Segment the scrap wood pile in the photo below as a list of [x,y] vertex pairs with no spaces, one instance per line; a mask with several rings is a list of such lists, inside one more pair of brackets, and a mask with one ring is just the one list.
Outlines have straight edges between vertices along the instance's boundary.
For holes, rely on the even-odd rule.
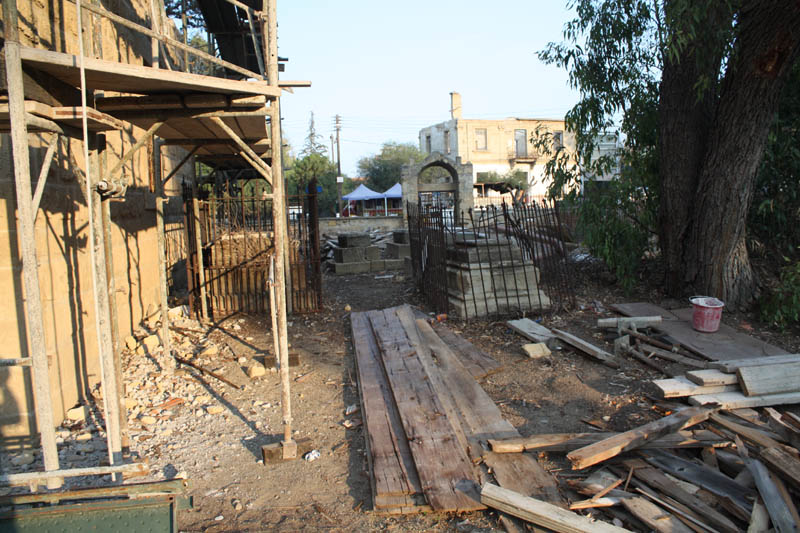
[[[725,411],[716,407],[694,406],[677,411],[657,420],[623,433],[550,434],[519,438],[490,440],[491,449],[497,453],[544,452],[565,453],[574,470],[581,470],[580,476],[566,481],[578,495],[570,505],[571,510],[602,510],[616,524],[640,531],[677,532],[713,532],[768,531],[770,526],[779,532],[797,531],[800,521],[797,511],[800,493],[800,416],[767,408],[761,413],[748,409]],[[583,517],[566,514],[531,498],[523,498],[488,485],[483,491],[483,503],[558,531],[611,531],[598,522],[588,524]]]
[[456,334],[437,324],[436,330],[407,305],[383,310],[351,313],[351,321],[358,372],[358,380],[365,425],[374,509],[386,513],[411,513],[425,510],[442,511],[464,511],[486,509],[480,498],[480,485],[491,481],[504,488],[557,505],[563,505],[554,480],[530,454],[499,454],[489,450],[488,440],[521,437],[514,427],[502,417],[498,408],[475,380],[499,369],[498,363]]

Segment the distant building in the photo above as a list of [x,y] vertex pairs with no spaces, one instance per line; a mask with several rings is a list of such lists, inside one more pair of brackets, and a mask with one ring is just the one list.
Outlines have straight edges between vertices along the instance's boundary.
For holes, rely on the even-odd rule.
[[420,150],[428,154],[438,152],[454,160],[458,158],[465,164],[471,164],[473,171],[472,181],[477,190],[476,196],[489,195],[481,185],[493,172],[502,177],[512,172],[524,177],[528,185],[527,197],[532,198],[544,196],[548,185],[544,179],[544,169],[548,159],[542,157],[533,140],[538,135],[549,133],[556,147],[564,146],[569,152],[574,153],[575,143],[573,135],[566,131],[563,119],[511,118],[486,120],[462,118],[461,96],[456,91],[451,94],[451,120],[420,129],[419,135]]
[[582,192],[588,182],[606,183],[618,177],[621,170],[621,151],[623,147],[618,134],[614,133],[605,133],[598,136],[595,140],[595,146],[591,160],[593,164],[602,157],[611,157],[613,161],[608,169],[604,172],[600,174],[596,174],[588,170],[584,170],[581,174]]

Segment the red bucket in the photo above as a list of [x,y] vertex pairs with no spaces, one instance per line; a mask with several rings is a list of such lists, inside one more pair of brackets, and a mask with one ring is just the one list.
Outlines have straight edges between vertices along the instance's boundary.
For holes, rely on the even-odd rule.
[[689,299],[693,306],[693,327],[696,331],[710,333],[716,332],[719,328],[724,303],[718,299],[712,297],[700,296],[696,296]]

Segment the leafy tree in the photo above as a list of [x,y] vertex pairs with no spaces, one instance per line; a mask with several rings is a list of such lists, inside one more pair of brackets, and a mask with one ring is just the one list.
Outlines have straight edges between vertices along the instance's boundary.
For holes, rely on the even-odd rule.
[[617,126],[625,138],[622,179],[633,185],[638,178],[649,199],[658,196],[658,230],[665,269],[665,289],[676,296],[688,290],[716,295],[734,307],[751,303],[757,290],[745,242],[745,225],[756,176],[779,97],[800,50],[800,4],[778,0],[699,1],[685,0],[572,0],[577,16],[564,27],[565,44],[551,44],[539,57],[568,69],[571,84],[582,92],[580,101],[566,116],[569,127],[575,132],[581,163],[587,168],[605,163],[592,163],[596,135]]
[[189,30],[204,28],[204,20],[201,12],[195,0],[165,0],[164,4],[167,16],[174,19],[181,20],[183,12],[183,6],[185,1],[186,7],[187,26]]
[[[293,165],[287,172],[287,179],[289,183],[289,194],[300,194],[305,192],[315,178],[321,190],[318,194],[318,204],[320,216],[335,216],[338,196],[336,180],[337,168],[324,154],[312,153],[295,161]],[[355,188],[352,181],[345,179],[343,186],[343,194],[347,194]]]
[[310,114],[308,133],[302,149],[299,154],[302,156],[307,156],[313,154],[325,155],[327,151],[325,144],[319,140],[323,137],[315,132],[314,114],[312,110]]
[[362,158],[357,165],[360,174],[368,179],[366,185],[377,192],[383,192],[401,180],[403,166],[410,163],[418,163],[426,157],[416,146],[410,143],[403,143],[387,142],[382,147],[380,153],[370,157]]

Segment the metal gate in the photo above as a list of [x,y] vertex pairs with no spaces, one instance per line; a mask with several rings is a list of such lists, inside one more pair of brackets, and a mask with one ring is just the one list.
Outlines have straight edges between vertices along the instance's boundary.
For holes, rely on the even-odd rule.
[[[268,286],[268,268],[273,249],[273,219],[272,200],[268,198],[239,196],[210,197],[206,199],[193,199],[190,189],[185,197],[187,270],[191,307],[197,315],[201,313],[200,298],[205,294],[209,315],[218,319],[238,312],[258,314],[266,313],[269,309]],[[292,197],[287,215],[289,219],[289,285],[291,293],[291,311],[297,313],[318,311],[321,304],[321,277],[319,255],[317,201],[315,193]],[[198,240],[196,236],[199,231],[201,254],[197,254]],[[202,286],[198,257],[202,257]]]

